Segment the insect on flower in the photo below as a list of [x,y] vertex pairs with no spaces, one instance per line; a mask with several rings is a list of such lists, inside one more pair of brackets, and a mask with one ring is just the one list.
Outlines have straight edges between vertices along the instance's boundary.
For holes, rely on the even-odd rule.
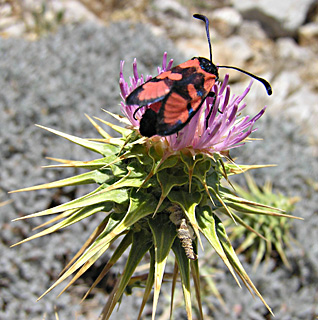
[[[147,109],[141,117],[139,130],[141,135],[148,137],[155,135],[164,136],[168,136],[181,130],[193,117],[198,111],[207,97],[215,97],[215,93],[211,89],[219,77],[218,72],[218,68],[228,68],[237,70],[261,82],[265,87],[268,95],[272,95],[272,90],[268,81],[244,70],[231,66],[217,66],[212,63],[212,50],[209,32],[209,20],[205,15],[195,14],[192,16],[205,22],[207,38],[209,46],[210,56],[209,60],[202,57],[195,57],[145,82],[128,95],[126,99],[126,105],[139,105],[134,114],[134,120],[137,111],[147,105]],[[206,119],[206,127],[207,124],[213,108],[212,107]]]

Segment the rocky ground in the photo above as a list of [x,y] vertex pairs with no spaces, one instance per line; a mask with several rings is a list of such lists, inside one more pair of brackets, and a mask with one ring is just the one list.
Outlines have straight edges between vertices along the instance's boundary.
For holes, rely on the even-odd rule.
[[[85,303],[79,305],[80,298],[98,270],[98,266],[74,287],[57,300],[58,289],[38,302],[34,302],[54,281],[63,267],[86,239],[97,223],[93,219],[56,234],[10,249],[10,245],[32,234],[32,228],[41,223],[43,219],[12,223],[12,219],[44,209],[78,196],[84,192],[83,188],[46,191],[9,195],[8,191],[65,177],[75,172],[43,169],[39,167],[49,163],[45,156],[73,159],[91,159],[92,155],[35,127],[35,123],[84,137],[96,137],[84,114],[106,118],[101,107],[119,113],[119,61],[126,60],[125,73],[131,74],[131,63],[136,56],[141,72],[154,74],[165,50],[178,64],[194,56],[209,56],[203,24],[190,17],[197,11],[208,16],[212,25],[213,60],[217,64],[229,64],[243,68],[268,79],[273,87],[273,95],[269,98],[261,84],[255,82],[247,100],[249,113],[254,114],[266,104],[268,108],[254,136],[264,139],[247,145],[234,153],[238,163],[259,164],[277,163],[277,167],[255,172],[255,178],[261,183],[269,179],[273,181],[274,189],[287,195],[301,197],[294,213],[306,220],[294,223],[293,233],[299,243],[286,253],[292,265],[291,271],[273,261],[267,269],[262,265],[255,274],[248,263],[243,263],[252,279],[273,309],[277,319],[316,319],[318,312],[318,248],[317,244],[318,132],[317,126],[318,118],[318,2],[311,0],[272,1],[230,0],[202,2],[200,7],[189,0],[183,2],[163,0],[159,1],[47,1],[45,7],[37,6],[39,1],[8,1],[0,5],[0,152],[0,202],[14,201],[0,207],[1,242],[0,279],[0,319],[55,319],[54,310],[56,305],[60,319],[95,319],[106,298],[104,290],[100,289]],[[228,274],[222,273],[215,280],[227,306],[226,311],[214,296],[206,297],[206,319],[271,319],[258,299],[254,300],[246,289],[237,288]],[[139,298],[124,297],[125,306],[113,318],[135,319]],[[230,72],[232,88],[240,93],[250,80],[237,72]],[[209,307],[211,302],[216,306],[213,310]],[[165,306],[161,310],[165,320]]]

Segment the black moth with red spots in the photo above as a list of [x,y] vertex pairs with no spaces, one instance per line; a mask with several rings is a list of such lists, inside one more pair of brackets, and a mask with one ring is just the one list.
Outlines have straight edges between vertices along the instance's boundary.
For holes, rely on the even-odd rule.
[[[177,66],[168,71],[161,74],[157,77],[150,80],[132,92],[126,99],[127,104],[135,104],[142,106],[146,104],[150,104],[140,120],[140,131],[141,135],[149,137],[156,135],[166,136],[177,132],[183,128],[191,119],[199,109],[205,100],[218,77],[217,69],[213,64],[214,70],[210,69],[211,73],[204,71],[202,65],[210,62],[204,58],[195,58]],[[206,60],[202,63],[202,59]]]
[[237,70],[250,76],[263,83],[269,96],[272,92],[270,84],[264,79],[238,68],[230,66],[215,66],[212,61],[212,53],[209,32],[209,21],[204,15],[195,14],[194,17],[205,21],[207,35],[210,51],[210,60],[200,57],[195,57],[149,80],[131,92],[126,99],[126,105],[139,105],[136,111],[144,106],[148,106],[140,121],[140,125],[139,130],[141,135],[148,137],[155,135],[166,136],[173,134],[181,130],[192,118],[200,108],[208,96],[215,96],[211,90],[213,86],[218,79],[218,68],[229,68]]

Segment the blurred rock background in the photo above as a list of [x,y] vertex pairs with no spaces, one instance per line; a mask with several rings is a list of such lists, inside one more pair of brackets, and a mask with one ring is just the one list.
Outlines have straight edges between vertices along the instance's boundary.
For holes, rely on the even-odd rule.
[[[285,251],[292,266],[290,271],[273,256],[269,266],[261,265],[254,274],[249,262],[242,260],[253,281],[273,309],[277,319],[316,319],[318,315],[318,195],[318,143],[318,0],[258,0],[212,0],[204,1],[182,0],[91,0],[51,0],[8,0],[0,2],[0,224],[0,319],[55,319],[55,307],[60,319],[96,319],[111,288],[112,276],[83,303],[79,304],[82,295],[94,280],[107,257],[102,258],[100,262],[61,297],[55,298],[62,286],[36,303],[36,299],[57,279],[59,273],[84,242],[97,224],[96,218],[63,231],[10,249],[9,246],[33,234],[31,230],[46,219],[35,219],[12,223],[12,219],[45,209],[83,194],[84,188],[70,188],[8,195],[8,191],[51,181],[75,174],[73,170],[57,170],[40,168],[50,163],[45,157],[88,160],[95,156],[34,126],[36,123],[83,137],[97,137],[84,114],[107,118],[101,107],[118,113],[120,99],[118,83],[120,60],[126,60],[125,72],[128,77],[132,71],[131,63],[136,56],[139,70],[154,75],[164,52],[178,64],[195,56],[209,56],[204,25],[192,18],[192,13],[203,13],[210,19],[214,63],[238,66],[269,80],[273,87],[273,95],[268,98],[262,85],[255,82],[247,100],[249,113],[254,114],[266,104],[268,109],[258,125],[259,129],[253,136],[264,140],[253,142],[232,153],[238,163],[255,164],[277,164],[277,167],[255,171],[254,177],[261,186],[266,180],[271,180],[275,190],[291,197],[300,197],[294,213],[306,220],[293,222],[293,236],[299,241]],[[226,303],[226,309],[215,296],[205,296],[205,319],[272,319],[258,299],[254,300],[246,288],[239,289],[227,272],[217,272],[213,278]],[[112,318],[136,319],[140,298],[138,292],[131,297],[124,297],[121,308]],[[251,79],[234,71],[229,74],[233,91],[239,93]],[[163,293],[159,319],[167,319],[168,300]],[[221,270],[225,270],[216,258],[210,263]],[[150,304],[145,314],[147,320],[151,309]],[[178,318],[183,319],[184,315],[181,310]]]

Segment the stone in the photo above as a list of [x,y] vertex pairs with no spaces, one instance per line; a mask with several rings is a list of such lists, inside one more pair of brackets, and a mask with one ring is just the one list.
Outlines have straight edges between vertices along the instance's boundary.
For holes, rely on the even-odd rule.
[[153,5],[157,11],[158,10],[162,13],[167,14],[170,16],[182,19],[188,19],[189,17],[189,13],[185,6],[182,6],[179,2],[172,0],[155,0],[153,4]]
[[294,68],[300,65],[299,64],[303,63],[303,61],[311,58],[311,54],[307,48],[301,47],[296,43],[294,39],[285,37],[283,38],[278,39],[276,43],[277,53],[280,58],[281,59],[285,61],[285,68],[287,64],[293,68]]
[[[213,52],[214,50],[214,62],[218,65],[222,65],[235,66],[244,69],[245,63],[249,60],[253,58],[253,52],[247,42],[242,38],[238,36],[233,36],[223,41],[215,42]],[[235,70],[229,69],[219,69],[222,70],[220,74],[227,73],[230,75],[230,80],[235,82],[240,80],[243,76],[243,74]]]
[[287,1],[267,0],[232,0],[233,6],[242,14],[243,18],[251,20],[256,20],[260,21],[264,28],[270,36],[274,38],[284,36],[295,36],[298,28],[304,23],[309,9],[313,1],[314,0],[291,0]]
[[258,40],[262,40],[260,41],[267,39],[267,37],[266,33],[259,22],[255,21],[243,20],[240,26],[238,31],[238,35],[242,36],[245,39],[251,41]]
[[318,51],[318,22],[311,22],[299,28],[299,41],[300,45],[305,46],[311,46],[316,51]]
[[238,12],[238,11],[230,7],[225,7],[216,10],[213,12],[211,22],[212,27],[216,29],[216,30],[221,36],[226,37],[232,35],[241,24],[242,22],[242,17]]

